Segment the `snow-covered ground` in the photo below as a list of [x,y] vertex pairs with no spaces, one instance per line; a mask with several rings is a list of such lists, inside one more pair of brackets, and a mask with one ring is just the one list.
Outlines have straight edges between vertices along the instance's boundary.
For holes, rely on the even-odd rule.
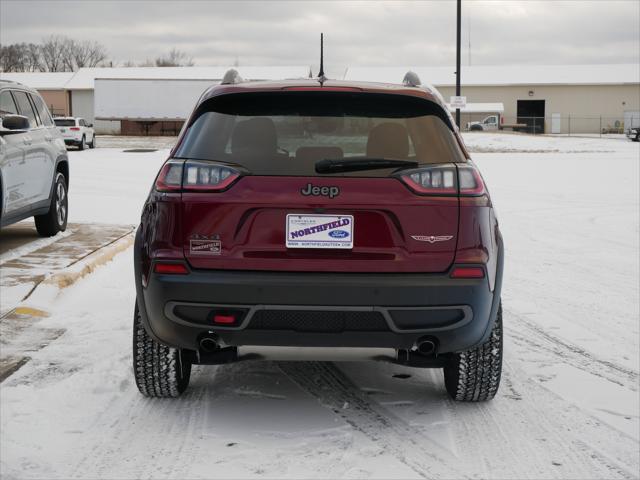
[[[131,250],[126,252],[75,285],[52,296],[50,291],[34,294],[31,305],[50,314],[39,324],[67,331],[42,350],[30,353],[31,360],[0,385],[0,471],[5,478],[133,478],[261,477],[372,478],[638,478],[640,465],[639,331],[640,203],[640,145],[623,139],[573,138],[476,133],[464,135],[489,185],[497,209],[506,246],[506,267],[503,294],[506,346],[503,382],[496,400],[482,405],[455,404],[445,396],[441,372],[368,362],[244,362],[222,367],[195,367],[190,388],[180,400],[163,401],[146,399],[137,394],[131,371],[131,321],[134,298]],[[167,151],[125,154],[119,148],[71,152],[70,222],[137,223],[144,198]]]

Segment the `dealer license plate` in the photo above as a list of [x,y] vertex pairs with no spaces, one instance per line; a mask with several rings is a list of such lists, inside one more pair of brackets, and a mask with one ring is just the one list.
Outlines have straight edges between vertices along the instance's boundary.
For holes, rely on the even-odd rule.
[[286,220],[286,244],[287,248],[312,248],[349,249],[353,248],[353,241],[354,223],[353,216],[349,215],[308,215],[288,214]]

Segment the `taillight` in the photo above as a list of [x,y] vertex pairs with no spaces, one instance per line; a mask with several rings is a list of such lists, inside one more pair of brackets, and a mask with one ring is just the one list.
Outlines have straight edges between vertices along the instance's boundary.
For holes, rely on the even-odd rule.
[[453,195],[457,194],[456,167],[451,163],[446,165],[435,165],[401,172],[400,177],[408,187],[416,193],[427,195]]
[[154,272],[161,274],[189,274],[187,267],[182,263],[171,263],[157,262],[154,267]]
[[161,169],[155,183],[155,189],[160,192],[170,192],[193,191],[201,192],[210,191],[222,191],[229,187],[232,183],[240,177],[240,172],[230,167],[223,165],[210,162],[189,160],[185,162],[181,160],[169,160]]
[[458,174],[460,195],[475,196],[484,195],[486,192],[484,182],[479,172],[475,166],[469,164],[467,165],[458,165]]
[[183,161],[169,161],[164,164],[159,173],[155,183],[155,189],[160,192],[177,192],[181,190],[183,166]]
[[477,168],[471,164],[447,164],[443,165],[434,165],[401,172],[398,177],[412,190],[416,193],[424,195],[451,195],[476,196],[484,195],[486,191],[484,183]]
[[221,191],[229,187],[233,182],[239,178],[240,174],[237,170],[224,165],[201,161],[190,161],[185,162],[183,177],[183,191]]

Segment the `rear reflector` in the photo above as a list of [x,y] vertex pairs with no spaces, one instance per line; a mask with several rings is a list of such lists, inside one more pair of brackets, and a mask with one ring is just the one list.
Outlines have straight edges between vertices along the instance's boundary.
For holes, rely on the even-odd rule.
[[471,279],[484,278],[484,269],[480,267],[455,267],[451,273],[450,277],[460,279]]
[[213,318],[213,322],[217,324],[231,324],[235,323],[235,317],[231,315],[227,315],[216,314]]
[[68,130],[74,131],[78,131],[81,129],[77,127],[72,127]]
[[155,273],[164,274],[188,274],[188,269],[184,264],[180,263],[156,263],[154,267]]

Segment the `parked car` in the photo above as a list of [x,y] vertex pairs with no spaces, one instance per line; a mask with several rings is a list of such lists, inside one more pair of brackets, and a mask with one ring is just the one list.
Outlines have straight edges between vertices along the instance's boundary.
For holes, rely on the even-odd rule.
[[534,129],[534,124],[530,125],[526,123],[504,123],[504,117],[499,114],[495,114],[486,117],[481,121],[467,122],[465,127],[467,131],[489,131],[509,129],[515,132],[518,131],[528,131],[531,133],[536,133],[543,125],[545,120],[540,121],[538,126]]
[[487,131],[498,130],[500,126],[499,123],[499,115],[490,115],[485,118],[481,121],[467,122],[466,126],[466,130],[471,131]]
[[386,348],[395,353],[384,358],[406,366],[443,368],[446,391],[456,400],[475,402],[494,398],[500,381],[502,360],[502,316],[500,296],[503,266],[503,242],[487,188],[438,92],[421,86],[414,73],[401,85],[307,79],[291,81],[242,83],[232,74],[220,85],[208,89],[199,99],[166,163],[161,167],[144,207],[134,246],[136,300],[133,336],[134,377],[141,394],[153,397],[176,397],[188,386],[192,364],[223,364],[243,358],[237,351],[240,346]]
[[640,141],[640,127],[632,127],[628,129],[627,128],[626,136],[631,140],[636,142]]
[[96,147],[96,142],[95,133],[93,128],[93,124],[87,123],[83,118],[77,117],[56,117],[54,121],[63,138],[66,145],[75,146],[82,150],[84,150],[87,146],[92,149]]
[[41,96],[34,90],[18,83],[0,80],[0,226],[5,226],[33,216],[38,233],[43,236],[51,236],[66,229],[68,213],[69,164],[65,145]]

